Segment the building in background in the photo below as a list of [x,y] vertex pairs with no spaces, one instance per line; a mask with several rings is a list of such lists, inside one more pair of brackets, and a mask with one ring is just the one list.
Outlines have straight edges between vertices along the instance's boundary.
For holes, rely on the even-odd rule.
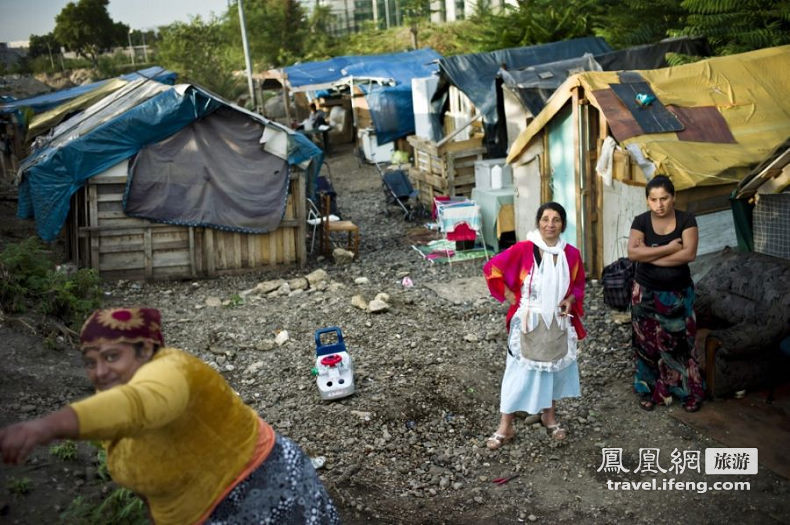
[[[360,31],[371,24],[381,29],[403,25],[404,21],[404,14],[401,8],[402,0],[301,0],[302,5],[309,13],[317,6],[325,6],[329,8],[334,20],[329,29],[331,34],[338,36]],[[451,22],[468,18],[474,14],[478,1],[485,1],[491,8],[501,10],[505,4],[517,5],[517,0],[431,0],[430,20],[435,23]]]

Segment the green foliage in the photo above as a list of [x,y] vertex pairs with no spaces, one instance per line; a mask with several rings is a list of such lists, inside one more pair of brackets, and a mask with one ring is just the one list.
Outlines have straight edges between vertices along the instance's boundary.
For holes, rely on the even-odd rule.
[[643,44],[653,43],[667,37],[669,31],[674,28],[682,27],[686,12],[681,5],[681,0],[604,0],[593,5],[595,32],[616,49]]
[[[300,60],[305,55],[308,38],[311,27],[304,10],[297,0],[249,0],[243,4],[251,57],[264,69],[288,65]],[[238,10],[237,6],[231,6],[227,12],[225,25],[232,49],[240,51],[243,65],[243,52]]]
[[52,32],[43,36],[34,35],[30,35],[28,53],[29,58],[35,58],[41,56],[46,56],[55,55],[60,52],[60,47],[61,45],[57,40]]
[[766,47],[771,47],[790,43],[790,0],[683,0],[682,7],[688,12],[683,29],[671,32],[676,35],[704,35],[717,53],[722,55],[738,53]]
[[231,308],[240,306],[244,304],[244,299],[238,294],[232,294],[227,305],[227,307]]
[[76,497],[69,506],[60,516],[61,522],[71,525],[104,525],[108,524],[119,525],[145,525],[149,523],[145,506],[142,500],[129,490],[124,488],[116,488],[105,498],[97,504],[93,504],[81,496]]
[[107,466],[106,450],[97,442],[92,442],[97,450],[96,459],[98,476],[112,489],[106,497],[100,501],[91,501],[81,496],[76,497],[69,506],[60,516],[61,523],[72,525],[144,525],[148,524],[147,510],[143,501],[128,489],[118,487],[111,481]]
[[161,65],[178,73],[181,81],[193,82],[232,100],[246,89],[243,81],[233,76],[233,71],[244,68],[244,62],[230,47],[230,40],[222,21],[215,18],[205,21],[200,17],[195,17],[188,23],[178,22],[162,28],[158,54]]
[[107,464],[107,454],[105,449],[98,443],[94,443],[94,445],[97,449],[96,459],[97,467],[97,473],[100,478],[105,481],[110,481],[110,476]]
[[119,22],[115,22],[111,19],[107,10],[108,0],[78,0],[78,3],[70,2],[64,7],[56,17],[54,35],[56,39],[69,49],[90,60],[92,64],[96,66],[99,53],[115,44],[122,44],[126,38],[128,31],[128,26]]
[[552,42],[574,38],[593,35],[593,15],[596,2],[592,0],[569,0],[565,2],[557,2],[553,0],[520,0],[516,8],[507,4],[503,14],[490,14],[484,12],[473,17],[474,27],[468,38],[478,50],[485,51]]
[[668,65],[672,67],[691,63],[696,62],[704,58],[702,57],[691,55],[684,54],[680,53],[668,52],[665,57]]
[[101,291],[99,278],[95,271],[88,269],[81,269],[71,274],[56,271],[55,266],[41,241],[37,238],[31,237],[19,243],[8,244],[0,255],[0,308],[9,312],[22,312],[32,308],[39,312],[62,320],[73,328],[77,330],[86,316],[100,304]]
[[50,454],[64,461],[73,460],[77,458],[77,447],[76,442],[69,440],[65,440],[50,446],[49,450]]
[[33,483],[31,479],[27,477],[20,478],[10,477],[6,485],[8,492],[15,496],[26,495],[31,491],[33,487]]

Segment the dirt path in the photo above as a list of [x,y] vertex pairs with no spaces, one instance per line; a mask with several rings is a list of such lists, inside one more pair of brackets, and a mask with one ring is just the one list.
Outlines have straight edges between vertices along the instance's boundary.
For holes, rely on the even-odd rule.
[[[640,411],[630,390],[631,365],[628,324],[618,324],[603,303],[600,285],[589,282],[585,323],[590,334],[581,347],[582,398],[560,401],[557,414],[570,431],[565,443],[552,442],[541,427],[517,422],[517,439],[496,454],[485,449],[484,439],[496,428],[499,386],[505,358],[504,307],[486,295],[480,280],[481,260],[451,265],[427,264],[411,247],[416,225],[385,214],[386,205],[378,176],[370,166],[360,166],[348,150],[336,149],[329,160],[342,214],[361,226],[362,240],[358,259],[346,267],[312,257],[307,266],[194,282],[106,282],[105,305],[142,304],[162,308],[167,342],[191,351],[217,367],[251,405],[280,432],[296,440],[310,454],[327,458],[321,475],[347,523],[517,523],[521,522],[638,523],[787,523],[790,519],[788,481],[761,467],[757,475],[737,478],[751,482],[750,491],[616,491],[607,489],[607,481],[716,481],[703,473],[634,473],[642,448],[658,448],[660,467],[669,469],[672,451],[702,451],[719,445],[669,416],[679,406]],[[39,414],[90,393],[75,352],[46,349],[38,336],[19,323],[3,321],[0,332],[4,344],[0,370],[0,424]],[[95,498],[102,487],[88,446],[77,460],[63,461],[42,448],[25,467],[0,467],[0,522],[26,524],[53,523],[75,497]],[[340,326],[356,366],[356,395],[333,403],[321,402],[310,370],[315,356],[314,331],[327,326]],[[271,295],[251,294],[224,307],[209,307],[266,281],[296,279],[318,269],[328,272],[322,287]],[[599,473],[603,447],[621,449],[626,474]],[[351,304],[355,294],[370,300],[380,292],[388,294],[389,310],[372,315]],[[25,476],[32,481],[27,495],[12,494],[4,488]],[[288,330],[289,340],[280,347],[272,341],[278,331]],[[500,487],[490,480],[515,474],[519,475]],[[407,274],[415,285],[409,289],[400,284]]]

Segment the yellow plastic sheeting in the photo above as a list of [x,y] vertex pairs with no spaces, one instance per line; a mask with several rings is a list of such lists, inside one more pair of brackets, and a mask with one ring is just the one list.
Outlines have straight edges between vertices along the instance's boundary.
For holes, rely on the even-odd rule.
[[[790,135],[790,46],[781,46],[735,55],[713,58],[681,66],[638,72],[650,85],[662,104],[689,107],[716,106],[737,142],[732,144],[681,141],[674,132],[641,135],[627,139],[621,145],[637,144],[644,155],[656,164],[656,173],[670,175],[679,191],[691,187],[732,183],[740,180]],[[512,163],[521,153],[529,142],[571,98],[573,88],[582,87],[588,100],[600,110],[600,104],[591,93],[595,90],[609,88],[609,83],[619,83],[617,72],[585,72],[570,77],[552,96],[544,109],[519,136],[511,149],[507,160]]]
[[110,80],[93,90],[83,94],[65,103],[33,117],[29,126],[27,135],[28,139],[39,135],[58,124],[68,115],[74,112],[88,107],[104,97],[116,91],[127,84],[129,82],[116,78]]

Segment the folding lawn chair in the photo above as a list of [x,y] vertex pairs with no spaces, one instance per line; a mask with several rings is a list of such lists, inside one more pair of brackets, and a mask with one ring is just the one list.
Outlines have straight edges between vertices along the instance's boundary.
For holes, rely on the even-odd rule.
[[383,170],[377,162],[375,166],[382,180],[382,185],[386,198],[387,205],[397,204],[403,213],[406,220],[412,220],[419,214],[420,208],[419,202],[412,204],[411,199],[417,201],[418,191],[414,189],[405,170],[400,169],[390,170]]

